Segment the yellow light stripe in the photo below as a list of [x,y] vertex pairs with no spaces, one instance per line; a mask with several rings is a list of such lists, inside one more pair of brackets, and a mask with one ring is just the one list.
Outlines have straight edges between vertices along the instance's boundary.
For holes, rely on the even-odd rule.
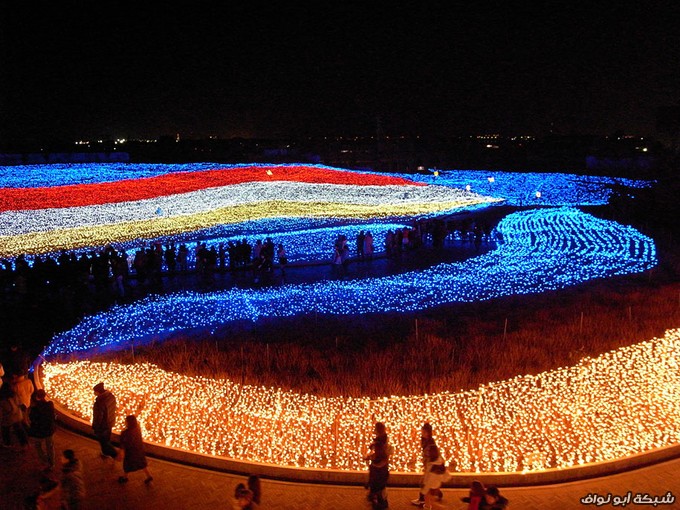
[[114,243],[150,239],[208,228],[218,225],[275,217],[302,217],[377,218],[418,215],[444,211],[489,201],[485,198],[471,196],[462,201],[427,203],[417,203],[365,205],[336,203],[332,202],[308,202],[268,201],[222,208],[207,212],[175,217],[161,217],[152,219],[91,227],[81,227],[18,235],[0,237],[0,257],[13,257],[23,254],[37,254],[53,252],[63,248],[69,250],[90,247],[103,246]]

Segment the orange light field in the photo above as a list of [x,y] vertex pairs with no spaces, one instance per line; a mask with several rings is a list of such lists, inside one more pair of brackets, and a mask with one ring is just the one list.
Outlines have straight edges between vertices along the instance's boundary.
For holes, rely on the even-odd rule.
[[517,472],[571,467],[586,463],[611,460],[680,442],[680,329],[666,331],[665,336],[580,361],[577,365],[485,385],[473,391],[387,397],[376,400],[365,398],[324,398],[266,387],[242,386],[231,381],[185,376],[164,371],[153,365],[128,365],[82,361],[44,364],[47,393],[77,415],[90,421],[93,398],[92,387],[102,380],[118,398],[118,431],[126,414],[137,414],[147,441],[201,453],[279,465],[348,470],[366,469],[361,458],[371,437],[374,421],[385,421],[395,452],[391,463],[392,471],[420,472],[419,432],[423,421],[430,421],[446,460],[462,472]]

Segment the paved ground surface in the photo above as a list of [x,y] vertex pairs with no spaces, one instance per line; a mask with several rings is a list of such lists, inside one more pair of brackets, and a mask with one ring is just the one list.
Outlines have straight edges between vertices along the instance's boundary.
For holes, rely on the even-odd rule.
[[[130,474],[130,482],[122,487],[116,481],[122,470],[120,463],[100,460],[98,442],[61,428],[54,435],[57,453],[66,448],[74,449],[83,463],[88,495],[85,508],[93,510],[124,509],[157,510],[190,509],[231,510],[230,498],[237,483],[245,482],[246,477],[213,471],[151,459],[149,464],[154,480],[150,486],[143,485],[143,472]],[[652,496],[664,496],[670,490],[678,500],[674,505],[661,505],[656,508],[680,508],[680,458],[640,469],[610,476],[568,483],[537,487],[501,488],[510,501],[512,509],[560,509],[583,508],[580,499],[590,493],[624,495],[629,491],[633,493],[648,493]],[[263,499],[261,508],[289,510],[337,510],[370,509],[365,499],[366,491],[361,487],[301,484],[262,479]],[[23,451],[0,449],[0,510],[22,509],[25,498],[37,491],[43,468],[34,450],[30,449]],[[415,508],[408,503],[416,494],[415,488],[388,488],[390,508],[395,509]],[[467,491],[459,489],[444,489],[444,509],[463,509],[467,506],[460,501]],[[647,506],[631,504],[627,507],[643,508]],[[613,507],[605,504],[599,508]],[[58,478],[58,470],[53,477]]]

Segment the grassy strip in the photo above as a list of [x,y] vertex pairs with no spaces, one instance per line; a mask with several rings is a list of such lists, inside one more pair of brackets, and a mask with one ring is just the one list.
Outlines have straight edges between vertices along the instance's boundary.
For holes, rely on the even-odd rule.
[[272,320],[252,325],[229,326],[215,332],[184,332],[161,344],[98,356],[97,360],[113,360],[124,363],[149,362],[178,373],[230,379],[247,384],[277,387],[324,396],[404,395],[471,389],[488,382],[508,379],[521,374],[532,374],[576,363],[580,359],[662,335],[665,330],[680,325],[680,283],[657,283],[646,276],[632,276],[542,295],[513,297],[481,303],[449,305],[414,315],[376,315],[354,318],[323,316]]

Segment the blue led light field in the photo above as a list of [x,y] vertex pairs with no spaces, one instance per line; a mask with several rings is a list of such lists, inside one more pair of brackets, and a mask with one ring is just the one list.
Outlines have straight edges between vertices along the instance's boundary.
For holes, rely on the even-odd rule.
[[573,208],[529,210],[512,214],[500,221],[497,230],[504,240],[495,251],[459,263],[441,264],[425,270],[381,278],[347,281],[331,281],[263,289],[235,289],[209,294],[183,293],[160,297],[155,296],[87,318],[72,330],[57,335],[45,351],[45,355],[77,351],[99,346],[124,346],[131,341],[143,341],[153,336],[184,329],[216,327],[232,321],[291,316],[314,313],[339,315],[384,312],[407,312],[455,302],[470,302],[512,295],[536,293],[559,289],[594,279],[645,271],[657,263],[655,246],[652,240],[630,227],[597,218]]

